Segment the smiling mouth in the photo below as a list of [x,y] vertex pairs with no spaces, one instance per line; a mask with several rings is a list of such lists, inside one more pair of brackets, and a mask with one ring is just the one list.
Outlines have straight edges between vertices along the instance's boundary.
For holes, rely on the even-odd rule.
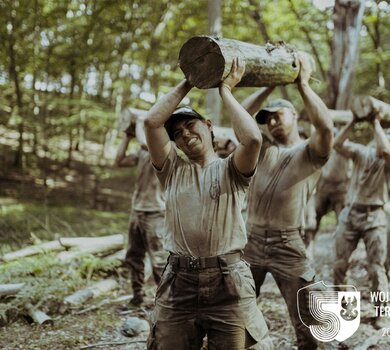
[[197,138],[193,138],[189,140],[187,144],[187,146],[191,146],[195,144],[197,140]]

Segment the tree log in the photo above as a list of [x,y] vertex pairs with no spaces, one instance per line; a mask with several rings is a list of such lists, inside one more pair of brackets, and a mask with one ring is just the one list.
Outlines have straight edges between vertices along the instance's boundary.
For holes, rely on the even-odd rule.
[[145,119],[147,112],[146,110],[137,109],[135,108],[129,107],[121,111],[118,120],[118,130],[123,132],[125,131],[130,127],[134,127],[135,130],[135,125],[137,121],[141,121]]
[[381,121],[382,126],[386,127],[390,127],[390,105],[384,102],[370,96],[356,96],[353,100],[352,107],[352,111],[355,116],[360,119],[369,119],[378,116]]
[[352,120],[353,116],[352,111],[348,110],[335,110],[329,109],[330,114],[332,119],[334,123],[343,124],[345,124]]
[[273,86],[289,84],[294,82],[298,76],[300,67],[296,55],[298,51],[293,47],[282,42],[274,44],[268,43],[264,46],[260,46],[230,39],[224,39],[208,36],[197,36],[188,40],[182,47],[179,54],[179,64],[187,80],[196,87],[202,89],[217,87],[222,80],[227,76],[231,69],[232,61],[237,56],[243,58],[246,64],[245,72],[240,82],[237,86],[248,87]]
[[16,294],[24,287],[25,283],[19,283],[17,284],[1,284],[0,287],[0,297],[3,296],[14,295]]
[[119,287],[118,283],[112,279],[107,279],[98,282],[82,290],[78,291],[64,299],[64,304],[75,305],[79,305],[92,298],[97,297],[101,295]]
[[64,248],[57,239],[56,241],[45,242],[45,243],[29,246],[20,250],[4,254],[0,259],[6,262],[7,262],[21,258],[21,257],[25,257],[43,253],[50,251],[55,251],[64,250]]
[[59,241],[62,246],[68,248],[84,246],[103,245],[107,244],[110,245],[124,245],[124,239],[123,234],[116,234],[114,235],[103,236],[97,237],[63,237],[59,238]]
[[43,311],[36,309],[33,305],[28,303],[28,304],[25,305],[26,311],[27,309],[28,314],[32,319],[35,322],[41,325],[48,324],[53,324],[53,319],[45,313]]

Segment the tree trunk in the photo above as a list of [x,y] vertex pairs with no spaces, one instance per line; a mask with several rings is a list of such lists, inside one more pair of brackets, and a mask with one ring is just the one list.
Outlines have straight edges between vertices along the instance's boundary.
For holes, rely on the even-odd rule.
[[[253,19],[257,25],[258,28],[263,38],[264,42],[272,42],[272,40],[268,32],[262,16],[263,9],[261,6],[261,2],[256,3],[254,0],[249,0],[249,4],[253,7],[257,9],[255,10],[250,11],[250,15]],[[279,88],[281,92],[283,98],[287,100],[290,100],[288,92],[286,87],[284,86],[279,86]]]
[[240,82],[237,86],[253,87],[282,85],[293,83],[299,74],[299,63],[296,58],[297,49],[283,43],[273,44],[268,43],[264,46],[259,46],[235,40],[215,38],[208,36],[198,36],[192,38],[186,42],[180,50],[179,59],[179,64],[188,81],[195,86],[201,89],[206,89],[218,86],[221,81],[227,76],[230,71],[233,58],[238,56],[245,59],[246,65],[245,73]]
[[14,161],[14,165],[21,168],[23,167],[23,143],[24,145],[23,137],[24,131],[23,108],[23,103],[22,92],[20,87],[19,76],[17,67],[15,47],[15,36],[14,38],[15,22],[14,18],[16,11],[11,10],[10,19],[11,29],[8,34],[8,40],[9,70],[9,74],[14,83],[14,86],[16,98],[16,103],[18,110],[18,128],[19,138],[18,149]]
[[334,8],[334,34],[332,44],[332,58],[331,69],[329,73],[330,79],[328,94],[330,100],[328,104],[330,108],[343,110],[350,109],[352,92],[352,85],[355,73],[355,65],[357,60],[359,43],[359,38],[365,4],[363,0],[336,0]]

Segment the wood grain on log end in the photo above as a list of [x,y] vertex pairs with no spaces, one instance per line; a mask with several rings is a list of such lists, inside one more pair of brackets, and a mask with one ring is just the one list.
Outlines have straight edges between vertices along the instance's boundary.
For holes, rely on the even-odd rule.
[[216,43],[213,38],[205,36],[198,36],[190,39],[184,44],[179,53],[179,65],[188,81],[196,87],[204,89],[215,87],[221,82],[224,72],[225,60],[219,47]]

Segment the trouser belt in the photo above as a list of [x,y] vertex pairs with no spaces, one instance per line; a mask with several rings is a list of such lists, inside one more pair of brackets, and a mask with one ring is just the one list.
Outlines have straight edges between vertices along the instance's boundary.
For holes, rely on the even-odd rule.
[[168,259],[169,264],[170,264],[175,268],[193,270],[212,268],[220,267],[236,263],[240,261],[242,257],[242,251],[215,256],[205,257],[195,257],[171,254]]

